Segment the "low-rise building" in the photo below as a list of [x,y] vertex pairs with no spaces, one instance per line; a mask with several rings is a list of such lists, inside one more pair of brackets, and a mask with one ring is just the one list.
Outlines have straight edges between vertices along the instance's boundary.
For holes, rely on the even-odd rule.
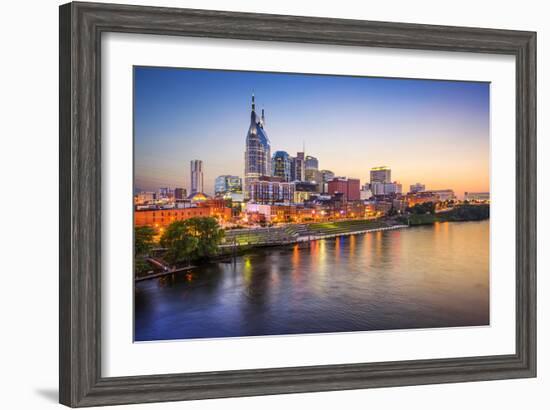
[[440,201],[454,200],[456,197],[453,190],[451,189],[442,189],[440,190],[435,190],[425,191],[423,192],[428,192],[438,197]]
[[489,202],[490,200],[490,193],[488,192],[465,192],[464,195],[464,200],[475,202]]
[[402,186],[399,182],[393,181],[395,182],[387,182],[383,184],[383,189],[384,195],[399,194],[403,193],[402,192]]
[[163,228],[176,221],[180,221],[196,217],[214,217],[222,222],[231,220],[232,215],[231,208],[226,208],[224,204],[217,201],[207,202],[203,205],[184,208],[164,208],[136,210],[134,213],[134,226],[150,226],[158,231]]
[[417,182],[416,184],[412,185],[410,185],[410,189],[409,192],[414,193],[422,192],[426,190],[426,189],[425,185]]
[[362,189],[360,192],[360,199],[363,200],[368,200],[372,198],[373,194],[371,190],[369,189]]
[[156,200],[158,195],[154,192],[140,192],[136,195],[135,196],[134,201],[136,205],[142,205],[147,204]]

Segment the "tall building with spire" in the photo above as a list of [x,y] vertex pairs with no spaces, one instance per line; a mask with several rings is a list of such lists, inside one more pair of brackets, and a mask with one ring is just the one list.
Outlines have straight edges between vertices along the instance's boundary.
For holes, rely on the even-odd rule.
[[250,198],[250,184],[255,181],[258,181],[261,176],[271,176],[271,153],[270,142],[264,129],[265,121],[265,116],[263,108],[261,117],[257,116],[255,105],[255,98],[253,93],[251,112],[250,123],[246,138],[244,185],[245,198]]

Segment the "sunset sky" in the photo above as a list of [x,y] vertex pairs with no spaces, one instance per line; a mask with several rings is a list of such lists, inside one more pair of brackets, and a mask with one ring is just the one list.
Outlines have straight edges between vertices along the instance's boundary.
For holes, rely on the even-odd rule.
[[271,151],[284,150],[293,156],[305,146],[306,154],[319,158],[319,168],[331,170],[338,176],[359,178],[362,184],[368,182],[370,167],[384,165],[392,168],[392,179],[403,184],[403,193],[408,192],[410,185],[420,181],[429,189],[453,189],[460,198],[467,191],[489,191],[489,151],[490,147],[489,108],[489,83],[356,77],[163,68],[136,67],[134,74],[135,189],[157,192],[160,187],[177,187],[190,188],[190,161],[197,158],[203,161],[206,194],[213,194],[215,176],[226,174],[244,176],[245,137],[249,126],[251,94],[255,93],[257,112],[265,108],[267,133],[271,142]]

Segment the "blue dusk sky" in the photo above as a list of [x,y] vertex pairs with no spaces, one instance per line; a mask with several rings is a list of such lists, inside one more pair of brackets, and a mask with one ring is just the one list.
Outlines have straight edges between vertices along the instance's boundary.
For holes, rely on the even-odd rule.
[[255,93],[257,113],[264,107],[266,119],[265,129],[271,142],[271,151],[283,150],[294,156],[305,144],[305,153],[319,158],[319,168],[333,171],[336,175],[359,178],[362,184],[368,181],[370,167],[385,165],[392,169],[392,180],[403,183],[403,191],[407,192],[411,184],[421,182],[429,189],[453,189],[460,198],[465,191],[489,191],[489,154],[490,138],[489,83],[295,74],[147,67],[134,67],[135,187],[141,190],[156,191],[161,187],[177,187],[190,188],[190,161],[197,158],[203,160],[205,192],[212,195],[215,176],[226,174],[244,176],[245,137],[249,126],[251,106],[251,93]]

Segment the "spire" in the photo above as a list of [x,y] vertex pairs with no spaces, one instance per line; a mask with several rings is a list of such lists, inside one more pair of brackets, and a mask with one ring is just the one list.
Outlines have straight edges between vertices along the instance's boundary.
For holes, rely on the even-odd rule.
[[265,119],[264,110],[262,107],[261,116],[261,121],[263,126],[265,126]]
[[255,97],[253,92],[252,95],[252,111],[255,111]]

